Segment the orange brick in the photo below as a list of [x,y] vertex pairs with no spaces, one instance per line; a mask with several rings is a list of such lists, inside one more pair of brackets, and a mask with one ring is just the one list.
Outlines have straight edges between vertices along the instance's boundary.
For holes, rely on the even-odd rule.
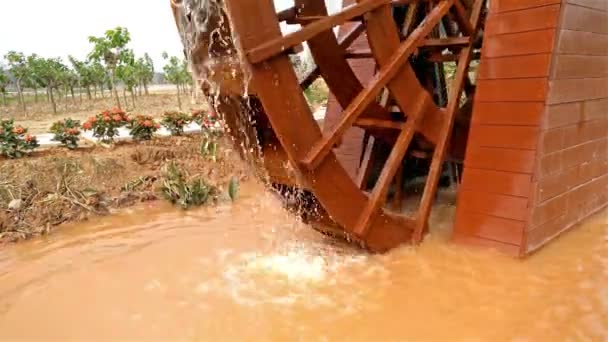
[[543,203],[532,210],[532,218],[530,224],[531,229],[532,229],[562,215],[566,212],[568,203],[568,194],[562,194]]
[[541,155],[544,155],[558,151],[562,149],[564,145],[564,135],[565,131],[564,128],[557,128],[552,130],[544,131],[541,135],[541,149],[542,147]]
[[538,193],[536,197],[540,203],[564,193],[570,188],[577,184],[578,176],[578,168],[571,168],[563,171],[558,174],[546,177],[540,180],[539,181],[538,189]]
[[573,103],[554,105],[547,106],[544,121],[543,127],[546,129],[551,129],[570,125],[575,124],[581,121],[582,115],[582,103]]
[[562,170],[562,155],[561,150],[541,157],[540,161],[539,180],[546,176],[558,173]]
[[561,232],[567,229],[571,224],[567,216],[563,215],[546,222],[546,223],[531,230],[527,234],[527,239],[528,251],[532,251],[540,247],[548,242],[556,236]]

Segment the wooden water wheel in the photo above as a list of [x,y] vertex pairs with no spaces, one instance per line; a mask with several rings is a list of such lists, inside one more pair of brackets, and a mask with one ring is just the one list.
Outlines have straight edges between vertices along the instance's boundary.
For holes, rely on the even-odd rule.
[[[194,73],[210,101],[225,118],[233,136],[253,162],[268,170],[272,181],[279,183],[295,183],[311,192],[331,219],[349,236],[373,251],[384,251],[403,243],[418,243],[423,239],[445,161],[456,144],[452,138],[463,134],[454,128],[461,125],[466,136],[468,106],[474,94],[474,86],[469,77],[469,66],[478,55],[486,0],[359,0],[335,13],[329,14],[324,0],[296,0],[293,7],[277,13],[272,0],[234,0],[182,1],[172,0],[175,17]],[[386,205],[392,183],[401,185],[404,161],[409,158],[428,158],[429,165],[419,205],[415,213],[405,214]],[[323,78],[342,110],[336,123],[322,130],[315,120],[303,92],[317,78]],[[342,143],[343,135],[354,126],[365,131],[364,147],[358,171],[353,177],[338,160],[333,150]],[[317,66],[307,76],[298,78],[289,57],[306,42]],[[348,61],[367,58],[376,68],[373,77],[362,82]],[[380,159],[380,170],[370,189],[365,188],[371,159]],[[374,142],[390,147],[390,152],[381,158],[374,158]],[[301,25],[298,30],[284,34],[279,26],[282,22]],[[353,42],[366,40],[366,48],[351,48]],[[333,32],[338,26],[343,28],[339,39]],[[453,67],[453,74],[444,69],[450,62]],[[400,186],[395,191],[397,200],[401,190]]]

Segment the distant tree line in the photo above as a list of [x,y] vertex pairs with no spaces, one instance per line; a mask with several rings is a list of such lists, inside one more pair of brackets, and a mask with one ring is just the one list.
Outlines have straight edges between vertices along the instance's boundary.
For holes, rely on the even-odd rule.
[[[86,59],[81,60],[69,55],[67,64],[60,58],[47,58],[34,54],[27,56],[20,52],[12,51],[3,56],[4,63],[0,59],[0,92],[3,105],[7,106],[7,94],[10,87],[16,90],[18,102],[24,113],[28,111],[24,93],[27,88],[33,91],[35,103],[44,98],[52,104],[53,112],[57,113],[58,100],[63,100],[67,108],[68,97],[75,102],[78,96],[81,102],[84,94],[89,99],[105,96],[105,92],[109,91],[119,109],[128,104],[127,93],[128,91],[134,107],[137,97],[149,94],[148,87],[154,81],[155,71],[153,61],[147,53],[138,58],[129,46],[131,39],[129,31],[121,26],[107,31],[100,37],[92,36],[88,38],[93,47]],[[188,71],[187,64],[182,58],[170,56],[164,53],[163,57],[169,62],[164,68],[164,78],[177,86],[178,92],[178,99],[181,107],[180,93],[186,93],[191,87],[192,79]],[[122,101],[117,88],[118,81],[123,84]],[[77,88],[78,95],[74,95]]]

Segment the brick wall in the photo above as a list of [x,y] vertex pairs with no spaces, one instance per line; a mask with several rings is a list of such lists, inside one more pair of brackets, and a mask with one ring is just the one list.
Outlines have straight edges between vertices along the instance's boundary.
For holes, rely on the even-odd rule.
[[560,0],[490,0],[490,13],[487,19],[471,127],[467,149],[462,184],[459,191],[456,222],[454,230],[454,241],[496,248],[512,255],[521,255],[525,250],[525,239],[529,219],[539,137],[542,130],[541,125],[549,83],[550,69],[560,11]]
[[538,161],[533,182],[532,208],[530,222],[527,229],[526,253],[533,251],[561,233],[608,204],[608,0],[563,0],[550,78],[545,110],[543,114],[538,151]]

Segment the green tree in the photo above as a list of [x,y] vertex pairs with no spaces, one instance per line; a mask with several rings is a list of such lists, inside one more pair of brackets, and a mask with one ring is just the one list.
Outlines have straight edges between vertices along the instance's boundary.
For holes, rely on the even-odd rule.
[[181,110],[182,107],[180,93],[185,85],[190,83],[191,79],[190,75],[188,71],[186,61],[175,56],[170,56],[165,52],[163,52],[163,59],[167,60],[168,62],[163,68],[166,79],[172,84],[176,85],[177,93],[178,105]]
[[[123,54],[121,62],[117,67],[116,72],[117,77],[124,83],[126,89],[130,92],[133,104],[133,107],[135,107],[135,88],[139,82],[138,73],[137,63],[135,60],[134,53],[130,50],[126,50]],[[123,95],[125,103],[127,106],[126,91],[123,91]]]
[[[88,99],[92,100],[91,89],[92,84],[93,86],[92,67],[88,61],[80,61],[72,56],[68,57],[74,71],[76,72],[78,83],[79,88],[82,89],[82,88],[86,89]],[[80,98],[80,102],[82,102],[82,91],[79,91]]]
[[104,86],[107,82],[107,74],[104,67],[99,61],[88,60],[90,75],[92,79],[92,84],[94,88],[94,96],[97,97],[97,89],[100,88],[101,97],[104,97],[103,89],[104,91]]
[[2,95],[2,102],[5,107],[7,105],[6,98],[7,88],[10,83],[10,79],[7,74],[3,67],[0,64],[0,92]]
[[30,88],[34,90],[35,99],[35,103],[38,103],[38,88],[41,86],[39,78],[36,74],[33,65],[38,58],[39,58],[37,54],[31,54],[26,60],[28,69],[28,73],[24,81],[24,88]]
[[35,73],[39,79],[41,84],[46,88],[53,108],[53,111],[56,115],[57,111],[55,93],[56,89],[58,92],[60,86],[64,84],[66,71],[67,67],[62,63],[60,58],[48,59],[42,58],[38,58],[33,61],[33,68]]
[[24,81],[29,75],[28,65],[27,64],[26,59],[23,53],[13,51],[9,51],[4,57],[7,61],[9,66],[9,71],[15,80],[15,84],[17,89],[18,95],[19,100],[22,106],[23,112],[26,113],[26,106],[23,94],[23,85]]
[[143,59],[143,61],[141,61],[143,69],[142,76],[143,88],[144,86],[145,95],[149,95],[148,89],[148,85],[152,83],[154,78],[155,72],[153,61],[151,57],[146,53],[145,52]]
[[126,28],[119,27],[106,31],[104,36],[99,37],[89,36],[89,42],[94,44],[93,51],[89,54],[89,58],[99,61],[103,61],[109,74],[110,81],[117,105],[120,109],[120,101],[116,87],[116,69],[123,58],[123,54],[127,51],[126,47],[130,40],[130,33]]

